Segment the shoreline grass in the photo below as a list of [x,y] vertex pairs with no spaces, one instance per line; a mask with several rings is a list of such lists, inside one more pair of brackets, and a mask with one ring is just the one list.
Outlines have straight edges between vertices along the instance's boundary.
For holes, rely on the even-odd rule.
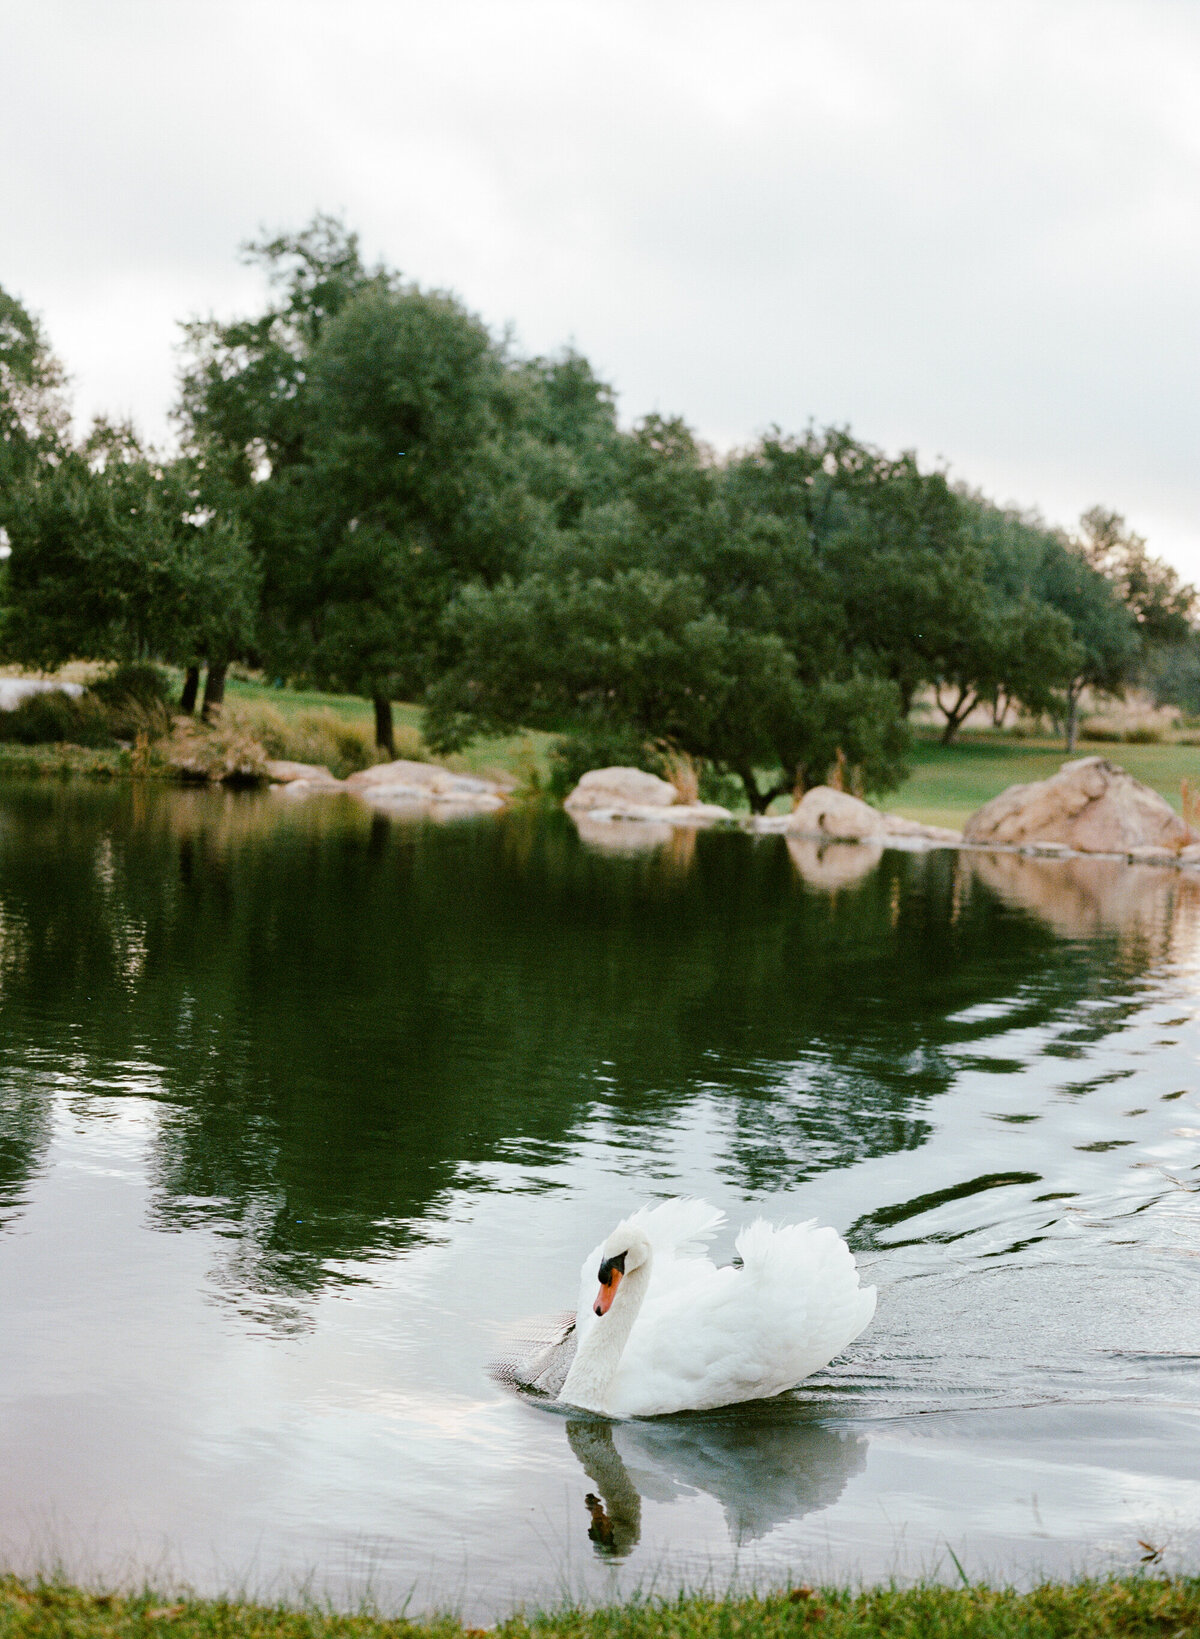
[[[1086,1635],[1101,1639],[1183,1639],[1200,1631],[1200,1577],[1169,1578],[1134,1574],[1110,1579],[1046,1583],[1024,1592],[985,1585],[811,1589],[805,1584],[763,1597],[720,1599],[689,1597],[507,1618],[490,1631],[502,1639],[792,1639],[799,1634],[841,1639],[1055,1639]],[[66,1634],[73,1639],[125,1639],[160,1633],[191,1639],[409,1639],[470,1639],[484,1631],[447,1616],[419,1620],[366,1613],[340,1613],[317,1606],[297,1607],[140,1594],[98,1594],[65,1584],[28,1582],[0,1576],[0,1639],[43,1639]]]

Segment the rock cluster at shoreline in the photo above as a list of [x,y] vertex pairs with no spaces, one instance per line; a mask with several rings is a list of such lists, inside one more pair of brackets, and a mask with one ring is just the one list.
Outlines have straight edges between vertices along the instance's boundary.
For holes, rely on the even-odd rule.
[[[716,804],[682,801],[671,783],[637,768],[615,767],[588,771],[563,803],[585,842],[612,851],[637,851],[659,845],[679,831],[736,826],[759,835],[780,834],[807,853],[857,845],[856,860],[870,859],[883,849],[967,849],[1050,857],[1104,857],[1145,864],[1200,867],[1200,835],[1178,816],[1163,797],[1108,760],[1095,756],[1069,761],[1047,780],[1012,786],[978,810],[960,832],[891,815],[828,785],[810,789],[789,813],[747,818]],[[274,792],[291,799],[334,794],[351,795],[382,812],[450,818],[495,813],[507,806],[512,791],[496,780],[457,774],[437,764],[402,759],[365,769],[340,781],[324,766],[276,760],[264,765]],[[831,858],[826,873],[839,874],[837,862]]]
[[507,804],[510,792],[497,781],[458,774],[434,764],[402,759],[361,770],[340,781],[324,766],[278,760],[268,761],[265,766],[273,791],[292,799],[321,795],[349,794],[382,811],[401,813],[432,811],[440,818],[496,812]]
[[590,825],[634,823],[701,828],[735,823],[733,813],[720,805],[696,802],[680,802],[675,786],[652,774],[634,768],[612,767],[587,771],[565,800],[564,807],[574,818],[585,814]]
[[820,841],[875,842],[894,847],[956,847],[962,844],[962,834],[949,829],[927,825],[877,810],[853,795],[826,785],[809,789],[791,812],[781,815],[756,817],[751,823],[751,829],[761,834],[780,833],[790,836]]
[[1200,835],[1178,816],[1163,797],[1108,760],[1095,756],[1069,761],[1049,779],[1010,787],[971,816],[962,832],[921,823],[883,812],[848,793],[823,785],[809,790],[789,813],[738,820],[718,805],[679,802],[673,785],[635,768],[609,768],[586,773],[564,804],[587,841],[602,844],[624,827],[650,845],[670,834],[669,827],[738,824],[756,834],[782,834],[790,846],[824,847],[859,845],[860,857],[871,858],[866,849],[975,849],[1050,857],[1105,857],[1146,864],[1200,867]]

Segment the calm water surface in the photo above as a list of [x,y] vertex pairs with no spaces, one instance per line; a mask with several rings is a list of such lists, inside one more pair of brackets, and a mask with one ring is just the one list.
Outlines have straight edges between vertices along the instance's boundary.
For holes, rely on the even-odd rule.
[[[957,1573],[1015,1578],[1136,1564],[1145,1538],[1172,1568],[1200,1566],[1200,881],[1147,868],[942,853],[922,857],[709,833],[613,853],[556,816],[429,825],[375,820],[348,802],[119,789],[6,786],[0,807],[0,1562],[105,1581],[186,1582],[200,1589],[456,1607],[477,1621],[525,1604],[695,1584]],[[784,1400],[712,1414],[609,1426],[525,1402],[491,1382],[485,1368],[515,1318],[571,1304],[581,1255],[632,1205],[673,1192],[702,1194],[741,1220],[819,1216],[845,1232],[880,1292],[877,1320],[845,1357]],[[613,1543],[590,1541],[586,1493],[604,1497]]]

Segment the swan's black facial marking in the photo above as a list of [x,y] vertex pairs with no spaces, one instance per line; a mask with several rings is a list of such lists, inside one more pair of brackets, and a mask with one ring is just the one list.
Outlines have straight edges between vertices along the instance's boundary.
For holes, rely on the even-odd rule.
[[623,1252],[620,1254],[602,1261],[598,1274],[599,1283],[603,1286],[610,1285],[614,1271],[624,1276],[625,1270],[625,1261],[627,1253]]

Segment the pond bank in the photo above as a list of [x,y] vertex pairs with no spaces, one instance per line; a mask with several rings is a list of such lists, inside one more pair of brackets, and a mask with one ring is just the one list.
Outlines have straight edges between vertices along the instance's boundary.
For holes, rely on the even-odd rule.
[[456,1639],[489,1631],[505,1639],[730,1639],[779,1639],[799,1633],[845,1639],[887,1634],[892,1639],[969,1636],[973,1639],[1063,1639],[1070,1634],[1133,1639],[1191,1634],[1200,1629],[1200,1579],[1163,1579],[1135,1575],[1111,1580],[1044,1584],[1025,1593],[986,1586],[849,1589],[797,1587],[764,1597],[733,1600],[689,1598],[512,1618],[489,1630],[467,1627],[449,1616],[418,1622],[363,1613],[345,1615],[315,1606],[297,1608],[175,1598],[146,1592],[136,1595],[96,1594],[69,1586],[0,1579],[0,1635],[5,1639],[42,1639],[68,1632],[76,1639],[118,1639],[147,1634],[266,1639]]

